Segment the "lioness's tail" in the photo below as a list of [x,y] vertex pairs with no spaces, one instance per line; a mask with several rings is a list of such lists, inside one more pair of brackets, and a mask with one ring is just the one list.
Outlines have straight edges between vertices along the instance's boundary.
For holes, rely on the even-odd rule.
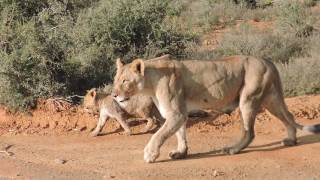
[[320,124],[315,124],[317,125],[303,126],[302,130],[305,131],[317,134],[320,133]]
[[270,62],[266,61],[269,66],[272,70],[274,75],[273,84],[273,86],[270,90],[270,95],[266,97],[265,101],[266,108],[274,115],[283,121],[285,121],[292,126],[297,129],[308,132],[315,133],[315,134],[320,133],[320,124],[304,126],[299,124],[295,121],[294,117],[288,110],[284,100],[283,90],[281,81],[279,73],[274,64]]
[[294,121],[294,117],[293,116],[289,111],[285,111],[284,114],[286,118],[287,122],[296,128],[303,131],[310,132],[316,134],[320,133],[320,124],[310,125],[301,125]]
[[282,95],[282,97],[279,105],[282,107],[277,107],[280,109],[281,113],[285,118],[285,119],[289,124],[297,129],[308,132],[315,133],[315,134],[320,133],[320,124],[310,125],[302,125],[297,123],[294,119],[295,119],[293,115],[288,111],[287,106],[286,107],[284,100]]
[[290,124],[294,126],[296,128],[303,131],[312,133],[316,134],[320,133],[320,124],[310,125],[306,125],[304,126],[297,123],[295,121],[293,124],[292,121],[288,121],[291,122]]

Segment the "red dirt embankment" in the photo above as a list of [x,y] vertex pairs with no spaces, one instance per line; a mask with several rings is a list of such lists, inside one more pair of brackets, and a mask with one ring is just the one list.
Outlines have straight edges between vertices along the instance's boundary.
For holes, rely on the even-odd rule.
[[[83,110],[81,106],[73,105],[66,102],[50,100],[40,101],[38,107],[33,111],[26,113],[21,113],[11,114],[7,112],[4,107],[0,107],[0,135],[5,134],[24,134],[57,135],[80,133],[88,133],[95,128],[98,116],[96,115],[89,114]],[[299,119],[312,120],[320,118],[320,96],[303,96],[299,97],[286,99],[289,110],[293,113],[295,117]],[[229,126],[236,122],[237,124],[239,117],[239,113],[238,110],[229,115],[225,114],[219,116],[213,113],[207,118],[193,118],[188,122],[188,127],[195,130],[204,132],[212,129],[223,129],[224,126]],[[110,120],[102,131],[105,132],[115,131],[117,132],[122,131],[116,120]],[[273,117],[263,110],[257,117],[257,121],[270,121]],[[133,129],[134,131],[139,132],[142,123],[135,123]],[[213,122],[212,119],[216,119]]]
[[[81,106],[71,105],[67,103],[57,103],[50,99],[46,101],[40,101],[38,107],[34,110],[27,113],[16,113],[14,114],[8,113],[4,107],[0,107],[0,135],[7,134],[17,135],[18,134],[28,134],[49,135],[80,134],[87,134],[95,128],[98,117],[99,116],[90,114],[84,111]],[[286,100],[289,109],[297,119],[312,120],[320,118],[320,96],[302,96],[300,97],[290,98]],[[223,126],[230,126],[238,122],[239,116],[238,109],[230,115],[217,115],[213,113],[210,117],[204,118],[191,118],[187,126],[193,130],[204,132],[214,129],[224,129]],[[110,120],[102,131],[105,132],[114,132],[119,133],[122,131],[116,120]],[[267,112],[263,111],[256,117],[259,122],[269,121],[273,118]],[[131,124],[134,132],[138,133],[144,125],[138,122],[134,124]],[[212,119],[216,119],[213,122]]]

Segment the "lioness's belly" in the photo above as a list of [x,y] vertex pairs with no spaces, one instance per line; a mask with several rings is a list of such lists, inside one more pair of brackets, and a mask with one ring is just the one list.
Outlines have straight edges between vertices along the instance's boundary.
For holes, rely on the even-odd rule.
[[240,60],[238,63],[227,63],[223,61],[217,62],[213,61],[211,62],[207,62],[200,64],[197,68],[193,67],[198,63],[190,64],[184,64],[187,70],[182,73],[183,75],[182,77],[184,85],[186,103],[188,111],[193,110],[205,108],[220,110],[222,110],[231,105],[238,99],[241,88],[244,82],[244,69],[243,65]]
[[205,109],[212,109],[214,110],[223,112],[228,113],[232,112],[239,104],[239,99],[240,98],[236,97],[231,100],[225,101],[221,101],[213,100],[209,103],[202,103],[199,101],[187,101],[187,105],[186,103],[188,113],[189,112],[194,110]]
[[188,111],[206,108],[220,110],[222,110],[234,103],[239,97],[239,96],[243,82],[243,77],[233,77],[231,78],[226,78],[221,80],[220,82],[208,84],[209,83],[204,83],[195,87],[185,87],[185,95],[186,103]]

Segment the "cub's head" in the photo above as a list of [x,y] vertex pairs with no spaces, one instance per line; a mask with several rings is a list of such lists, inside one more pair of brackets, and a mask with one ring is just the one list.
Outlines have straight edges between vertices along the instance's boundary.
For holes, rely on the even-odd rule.
[[83,103],[83,107],[85,111],[90,112],[94,111],[96,109],[95,106],[95,101],[97,93],[97,92],[96,88],[93,88],[89,90],[84,97]]
[[113,95],[115,99],[119,102],[123,102],[129,100],[130,97],[136,94],[144,88],[144,74],[145,66],[143,60],[139,59],[134,60],[133,62],[125,65],[122,63],[120,59],[117,59],[117,72],[114,81]]

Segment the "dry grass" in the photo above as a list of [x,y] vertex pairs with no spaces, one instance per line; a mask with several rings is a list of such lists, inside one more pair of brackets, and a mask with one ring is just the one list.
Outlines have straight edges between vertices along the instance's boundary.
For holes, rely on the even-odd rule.
[[287,96],[293,96],[307,94],[320,94],[320,51],[319,53],[320,45],[320,35],[315,35],[310,38],[309,51],[309,55],[303,57],[295,58],[291,59],[289,64],[282,64],[278,63],[277,66],[279,70],[284,87],[284,91]]

